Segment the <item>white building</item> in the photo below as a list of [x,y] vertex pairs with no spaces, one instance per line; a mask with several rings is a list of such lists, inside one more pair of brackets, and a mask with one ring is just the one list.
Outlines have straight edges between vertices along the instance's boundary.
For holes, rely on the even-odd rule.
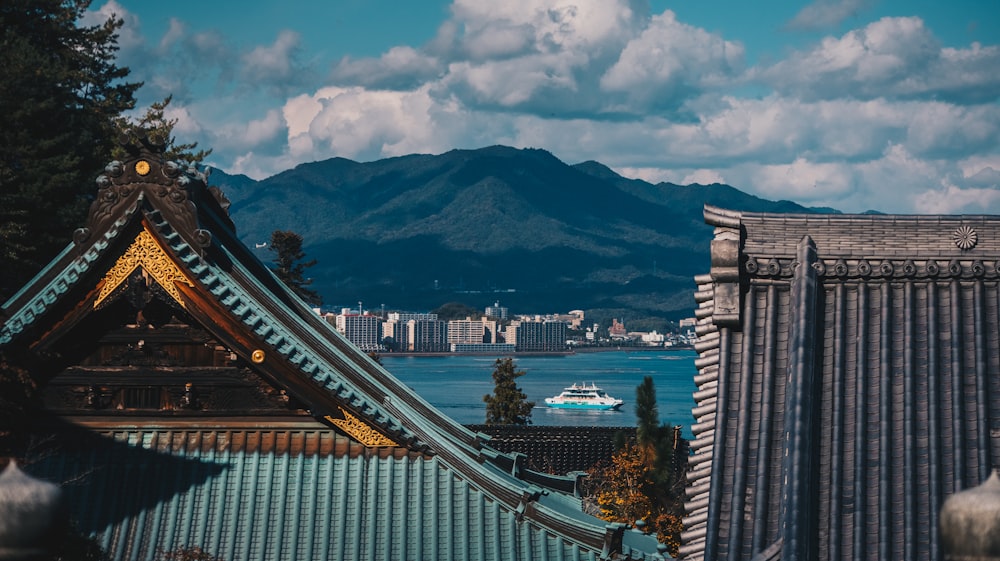
[[507,319],[508,315],[508,308],[499,306],[499,302],[495,302],[494,306],[489,306],[485,308],[485,315],[488,317],[503,320]]
[[380,352],[385,350],[382,344],[382,323],[379,317],[370,314],[343,313],[335,315],[335,328],[364,352]]
[[449,347],[447,340],[447,323],[439,320],[413,319],[406,322],[406,351],[415,352],[449,352]]

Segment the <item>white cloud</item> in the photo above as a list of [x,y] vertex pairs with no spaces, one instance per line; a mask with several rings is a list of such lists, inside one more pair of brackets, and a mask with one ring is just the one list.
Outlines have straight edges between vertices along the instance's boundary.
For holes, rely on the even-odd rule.
[[604,91],[625,93],[638,107],[632,108],[638,111],[651,104],[659,104],[689,89],[699,90],[709,86],[729,82],[743,69],[744,49],[741,44],[727,41],[720,36],[677,21],[674,12],[668,11],[653,17],[648,27],[626,45],[618,59],[601,77],[600,84]]
[[924,191],[916,196],[914,202],[914,209],[917,213],[926,214],[996,214],[1000,208],[1000,189],[978,188],[961,188],[952,184],[941,189]]
[[312,96],[300,96],[288,101],[284,109],[284,118],[288,125],[288,141],[291,155],[301,161],[338,155],[351,158],[370,159],[446,149],[450,139],[438,138],[439,127],[433,122],[434,114],[445,110],[436,105],[425,89],[409,92],[385,91],[371,91],[356,87],[348,88],[329,87],[318,91]]
[[[1000,46],[973,44],[964,48],[942,47],[925,21],[917,17],[883,18],[837,37],[828,37],[773,64],[744,69],[744,46],[731,38],[682,22],[670,11],[647,17],[648,4],[637,0],[514,0],[498,3],[458,0],[433,40],[422,46],[396,45],[374,58],[340,57],[325,77],[313,71],[314,59],[303,63],[303,40],[292,32],[280,32],[271,43],[238,48],[219,31],[188,28],[191,24],[176,19],[150,49],[143,41],[138,19],[121,10],[131,35],[123,55],[141,63],[133,67],[134,79],[145,80],[144,95],[173,93],[180,139],[214,148],[219,168],[263,178],[303,162],[338,156],[361,160],[500,144],[544,148],[569,163],[595,159],[630,177],[684,184],[724,182],[756,195],[854,211],[910,212],[929,209],[1000,209],[995,194],[1000,176]],[[800,11],[802,22],[834,22],[863,2],[830,0]],[[112,0],[102,10],[121,8]]]
[[462,46],[473,58],[505,56],[528,51],[547,52],[600,49],[603,45],[620,43],[622,35],[628,36],[638,24],[639,2],[624,0],[576,0],[571,3],[561,0],[510,0],[503,2],[483,2],[476,0],[456,0],[451,7],[454,18],[463,27]]
[[142,35],[138,17],[124,8],[117,0],[108,0],[107,2],[95,10],[87,10],[81,19],[82,24],[88,26],[98,26],[113,18],[121,19],[123,23],[118,32],[117,43],[122,50],[128,50],[133,49],[143,44],[144,40]]
[[702,169],[698,169],[684,176],[679,183],[685,185],[693,184],[708,185],[716,183],[727,183],[724,177],[718,170]]
[[871,23],[861,29],[850,31],[839,38],[827,37],[811,51],[792,53],[788,58],[769,67],[757,70],[755,76],[781,93],[809,99],[860,98],[869,99],[883,97],[941,99],[962,102],[994,101],[1000,88],[1000,49],[996,46],[984,47],[975,43],[968,49],[943,48],[921,19],[916,17],[887,17]]
[[332,80],[339,85],[359,85],[376,89],[411,89],[437,77],[442,71],[442,64],[437,58],[407,46],[398,46],[390,49],[377,59],[365,58],[356,60],[346,56],[336,65],[331,73]]

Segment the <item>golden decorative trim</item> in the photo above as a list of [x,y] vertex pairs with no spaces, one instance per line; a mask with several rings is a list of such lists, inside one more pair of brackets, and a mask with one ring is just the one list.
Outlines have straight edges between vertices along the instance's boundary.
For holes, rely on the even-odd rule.
[[184,308],[184,303],[174,283],[182,282],[190,286],[195,286],[183,272],[169,257],[149,231],[144,228],[125,252],[107,272],[104,278],[104,284],[94,304],[95,309],[137,269],[141,267],[144,272],[150,276],[172,297]]
[[252,362],[259,364],[264,362],[266,356],[264,350],[257,349],[252,352],[251,357]]
[[151,167],[149,163],[145,160],[139,160],[135,165],[135,172],[141,176],[147,175],[150,171]]
[[330,416],[326,416],[325,419],[331,422],[350,436],[365,446],[370,447],[391,446],[395,447],[399,446],[398,444],[374,429],[365,422],[350,414],[348,411],[341,407],[340,409],[345,419],[336,419]]

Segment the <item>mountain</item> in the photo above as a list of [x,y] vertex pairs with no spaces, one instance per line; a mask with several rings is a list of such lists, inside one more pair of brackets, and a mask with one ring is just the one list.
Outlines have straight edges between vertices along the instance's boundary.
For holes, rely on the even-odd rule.
[[[214,171],[209,179],[232,201],[230,211],[242,240],[251,247],[267,241],[275,229],[292,230],[304,236],[304,250],[319,263],[308,271],[326,304],[334,308],[364,302],[366,308],[429,310],[456,300],[480,309],[497,301],[517,313],[545,313],[614,308],[633,317],[685,318],[693,313],[693,276],[708,271],[711,228],[703,224],[702,209],[706,203],[732,209],[773,212],[811,212],[791,201],[768,202],[722,184],[683,186],[624,178],[597,161],[567,165],[545,150],[494,146],[475,150],[455,150],[439,155],[411,155],[364,163],[338,158],[305,164],[261,181]],[[267,263],[274,256],[264,248],[256,250]]]

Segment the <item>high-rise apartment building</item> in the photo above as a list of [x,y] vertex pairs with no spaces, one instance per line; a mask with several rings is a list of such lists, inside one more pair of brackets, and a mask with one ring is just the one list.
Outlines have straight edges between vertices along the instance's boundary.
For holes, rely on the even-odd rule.
[[406,322],[406,345],[405,350],[412,352],[446,352],[450,350],[447,339],[447,323],[441,320],[417,319],[412,319]]
[[499,302],[495,302],[494,306],[489,306],[485,308],[485,315],[488,317],[503,320],[507,319],[508,315],[508,308],[499,306]]
[[507,336],[506,341],[515,344],[517,351],[522,352],[540,351],[544,352],[565,350],[566,342],[567,323],[560,321],[522,321],[513,321],[506,329]]
[[382,342],[382,323],[379,317],[368,314],[342,313],[335,316],[335,328],[349,340],[365,352],[372,352],[385,351]]
[[480,344],[486,342],[492,342],[486,340],[486,327],[482,320],[473,320],[472,318],[463,320],[452,320],[448,321],[447,334],[447,341],[449,344]]

